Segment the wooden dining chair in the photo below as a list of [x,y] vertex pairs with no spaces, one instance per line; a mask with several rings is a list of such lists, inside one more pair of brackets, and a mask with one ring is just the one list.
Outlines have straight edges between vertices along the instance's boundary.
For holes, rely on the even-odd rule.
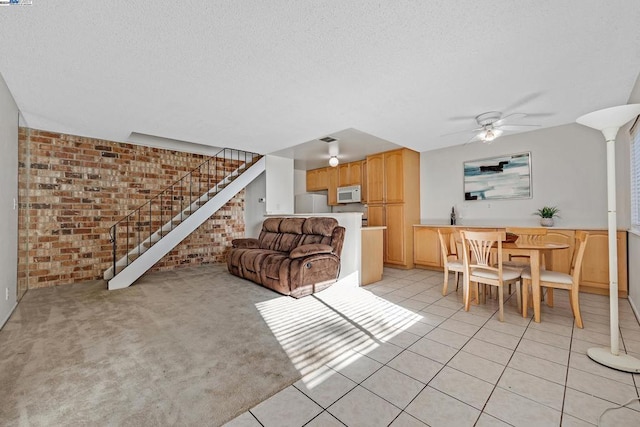
[[[570,274],[548,270],[540,270],[540,286],[548,288],[546,301],[548,306],[553,307],[553,289],[565,289],[569,291],[569,300],[577,328],[583,328],[583,322],[581,316],[579,304],[579,286],[582,267],[582,262],[588,239],[590,233],[583,231],[576,231],[575,239],[577,248],[573,254],[570,271]],[[529,291],[531,284],[531,274],[530,270],[526,269],[522,273],[523,284],[522,295],[522,303],[523,317],[527,316],[527,306]]]
[[[518,236],[518,242],[525,243],[543,243],[547,234],[547,229],[540,227],[536,228],[520,227],[508,227],[504,230],[508,233],[514,234]],[[503,265],[505,266],[517,268],[526,268],[529,264],[529,257],[525,255],[515,255],[513,256],[509,256],[508,260],[504,261]]]
[[456,287],[456,291],[458,290],[459,276],[463,271],[463,264],[457,254],[456,245],[454,237],[454,228],[443,228],[437,230],[441,249],[444,268],[444,282],[442,291],[442,295],[446,296],[448,288],[449,272],[451,271],[455,273]]
[[[502,231],[482,232],[461,231],[463,250],[462,249],[464,272],[464,308],[467,312],[470,307],[471,284],[474,284],[476,299],[479,299],[478,283],[497,287],[499,304],[499,320],[504,321],[503,299],[504,295],[503,289],[505,284],[515,283],[520,280],[521,270],[512,268],[504,267],[502,263],[503,259],[502,243],[506,237],[506,232]],[[497,264],[493,265],[491,257],[493,251],[497,259]]]

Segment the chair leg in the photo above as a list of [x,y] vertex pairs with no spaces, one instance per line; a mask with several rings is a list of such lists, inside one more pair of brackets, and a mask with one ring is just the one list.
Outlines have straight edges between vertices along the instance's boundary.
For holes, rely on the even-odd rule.
[[[518,309],[521,310],[522,308],[522,283],[523,279],[520,279],[519,281],[515,283],[516,287],[516,293]],[[511,286],[511,285],[512,284],[508,285]]]
[[449,272],[447,268],[445,268],[444,271],[444,281],[442,293],[443,296],[446,296],[447,292],[449,275]]
[[549,307],[553,307],[554,303],[553,292],[553,288],[547,288],[546,302]]
[[527,279],[522,279],[522,315],[524,318],[528,317],[528,312],[527,314],[528,306],[528,301],[529,285],[530,281]]
[[456,288],[456,293],[458,290],[459,285],[459,281],[460,273],[459,272],[455,272]]
[[499,319],[502,323],[504,321],[504,317],[503,300],[503,286],[498,286],[499,309]]
[[583,322],[581,316],[579,305],[579,293],[577,287],[573,287],[569,292],[570,300],[571,307],[575,318],[575,322],[577,327],[583,329]]
[[463,289],[464,309],[465,311],[469,311],[470,305],[470,303],[471,283],[465,278],[463,282]]

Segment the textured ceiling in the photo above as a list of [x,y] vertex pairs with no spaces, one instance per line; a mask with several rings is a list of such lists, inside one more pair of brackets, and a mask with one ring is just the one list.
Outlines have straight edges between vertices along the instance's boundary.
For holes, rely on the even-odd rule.
[[132,132],[220,147],[232,147],[265,153],[280,151],[343,129],[366,134],[420,151],[464,143],[470,135],[439,135],[475,127],[474,115],[491,110],[532,114],[519,122],[553,126],[573,122],[578,115],[626,102],[640,70],[640,0],[544,0],[532,2],[507,0],[323,1],[313,0],[228,1],[121,1],[33,0],[31,6],[0,6],[0,69],[29,127],[126,142]]

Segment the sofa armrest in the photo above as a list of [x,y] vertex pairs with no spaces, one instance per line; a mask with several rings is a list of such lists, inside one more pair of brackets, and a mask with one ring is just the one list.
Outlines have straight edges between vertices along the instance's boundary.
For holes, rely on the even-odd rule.
[[333,248],[331,246],[323,244],[305,244],[297,247],[290,252],[289,257],[293,259],[309,256],[311,255],[331,253],[333,252]]
[[251,248],[249,249],[257,248],[255,249],[260,248],[259,242],[258,239],[252,238],[242,238],[238,239],[233,239],[232,242],[232,246],[235,248]]

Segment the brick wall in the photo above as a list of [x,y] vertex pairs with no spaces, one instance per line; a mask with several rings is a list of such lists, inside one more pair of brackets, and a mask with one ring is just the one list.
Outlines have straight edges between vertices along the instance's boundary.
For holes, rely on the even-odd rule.
[[[25,128],[21,128],[19,134],[19,289],[28,289],[100,279],[112,261],[109,227],[163,189],[173,184],[205,160],[206,156]],[[152,268],[166,270],[186,265],[222,262],[232,239],[244,236],[244,189]],[[163,208],[163,217],[168,219],[176,204],[187,199],[188,185],[183,183],[174,187],[175,193],[166,197]],[[160,223],[159,211],[154,211],[151,220],[147,219],[135,224],[139,228],[151,222],[153,226]]]

